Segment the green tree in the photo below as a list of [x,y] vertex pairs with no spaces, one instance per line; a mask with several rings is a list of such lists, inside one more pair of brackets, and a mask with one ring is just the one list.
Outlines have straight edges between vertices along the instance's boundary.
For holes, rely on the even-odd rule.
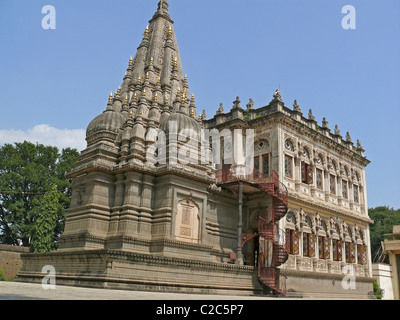
[[[381,242],[384,241],[384,235],[392,233],[394,225],[400,225],[400,209],[395,210],[386,206],[382,206],[378,207],[369,209],[369,215],[372,220],[374,220],[374,224],[370,225],[370,229],[371,249],[372,257],[373,259],[381,248]],[[389,263],[388,257],[384,262]]]
[[77,150],[68,148],[63,149],[60,154],[56,147],[46,146],[39,144],[33,144],[26,141],[22,143],[6,144],[0,148],[0,243],[14,245],[30,246],[36,229],[36,223],[40,212],[39,208],[45,204],[45,195],[50,196],[53,184],[55,185],[58,193],[58,206],[53,238],[56,239],[62,232],[66,214],[70,202],[71,182],[65,177],[65,173],[72,170],[75,165],[76,159],[79,154]]
[[53,185],[52,189],[38,201],[41,203],[34,207],[33,212],[36,219],[33,230],[33,234],[31,244],[32,251],[36,253],[39,252],[48,252],[52,250],[53,246],[54,237],[54,233],[56,226],[58,216],[61,208],[60,199],[60,193],[57,189],[55,185]]

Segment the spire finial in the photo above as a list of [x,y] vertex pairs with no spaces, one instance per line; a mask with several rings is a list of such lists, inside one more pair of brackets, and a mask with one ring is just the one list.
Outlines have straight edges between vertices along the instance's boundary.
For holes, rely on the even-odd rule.
[[109,97],[108,102],[111,102],[113,97],[113,93],[111,91]]
[[172,35],[172,28],[173,27],[169,26],[168,33],[168,35]]
[[133,64],[133,59],[131,55],[129,61],[129,66],[132,66]]
[[149,26],[147,25],[144,33],[145,35],[149,35]]

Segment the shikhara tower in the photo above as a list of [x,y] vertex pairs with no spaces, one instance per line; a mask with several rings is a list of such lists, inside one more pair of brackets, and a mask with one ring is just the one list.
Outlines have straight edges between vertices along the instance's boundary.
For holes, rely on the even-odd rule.
[[[244,110],[238,96],[227,113],[221,105],[213,118],[207,120],[204,112],[198,117],[194,96],[189,90],[188,77],[184,74],[168,1],[159,1],[157,10],[146,28],[135,56],[131,58],[121,85],[109,98],[105,111],[94,119],[87,127],[87,147],[80,155],[76,169],[68,175],[72,180],[71,206],[57,251],[45,254],[23,254],[24,265],[18,276],[21,281],[42,281],[42,266],[55,266],[58,284],[130,289],[239,294],[267,293],[306,296],[367,297],[372,290],[369,226],[370,222],[367,211],[365,167],[369,164],[360,141],[354,146],[349,134],[343,139],[338,128],[332,134],[325,118],[319,127],[311,111],[305,118],[296,100],[292,110],[286,107],[278,89],[268,105],[256,109],[251,99]],[[201,132],[205,130],[245,132],[250,129],[255,131],[254,154],[251,159],[254,170],[247,172],[236,160],[223,157],[239,144],[234,133],[232,141],[221,136],[221,164],[180,161],[182,155],[200,155],[204,141]],[[357,289],[350,291],[340,287],[344,266],[351,266],[356,276]],[[156,140],[158,130],[164,133],[165,141]],[[148,161],[151,156],[157,156],[159,162]]]

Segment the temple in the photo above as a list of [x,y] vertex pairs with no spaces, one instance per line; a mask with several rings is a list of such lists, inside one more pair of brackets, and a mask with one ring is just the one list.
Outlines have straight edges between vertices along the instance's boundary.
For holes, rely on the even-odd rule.
[[[40,282],[44,275],[40,272],[45,265],[55,266],[57,284],[136,290],[225,294],[257,294],[311,297],[368,298],[373,293],[369,231],[365,167],[369,164],[360,141],[355,147],[348,132],[344,139],[337,126],[332,133],[326,118],[319,126],[310,109],[306,118],[296,100],[290,109],[284,103],[279,90],[271,91],[271,102],[256,109],[253,99],[243,108],[239,96],[234,100],[231,108],[225,111],[222,103],[213,117],[208,120],[204,110],[199,116],[194,95],[189,91],[188,77],[184,75],[173,22],[169,14],[169,3],[165,0],[159,2],[157,10],[146,28],[135,56],[130,58],[121,86],[109,95],[106,109],[87,126],[87,148],[82,151],[75,170],[68,175],[72,182],[71,205],[57,251],[44,254],[23,254],[23,267],[18,276],[19,281]],[[356,282],[356,287],[344,285],[346,277]]]

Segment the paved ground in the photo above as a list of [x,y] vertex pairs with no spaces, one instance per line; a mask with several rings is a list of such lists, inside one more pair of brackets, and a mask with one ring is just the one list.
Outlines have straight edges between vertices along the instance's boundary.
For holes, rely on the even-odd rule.
[[0,300],[82,300],[163,300],[167,301],[176,300],[259,300],[268,300],[272,298],[249,296],[228,296],[212,295],[190,294],[161,293],[153,292],[128,291],[122,290],[97,289],[74,287],[58,286],[53,290],[49,289],[47,290],[43,289],[41,284],[37,284],[14,282],[0,282]]

